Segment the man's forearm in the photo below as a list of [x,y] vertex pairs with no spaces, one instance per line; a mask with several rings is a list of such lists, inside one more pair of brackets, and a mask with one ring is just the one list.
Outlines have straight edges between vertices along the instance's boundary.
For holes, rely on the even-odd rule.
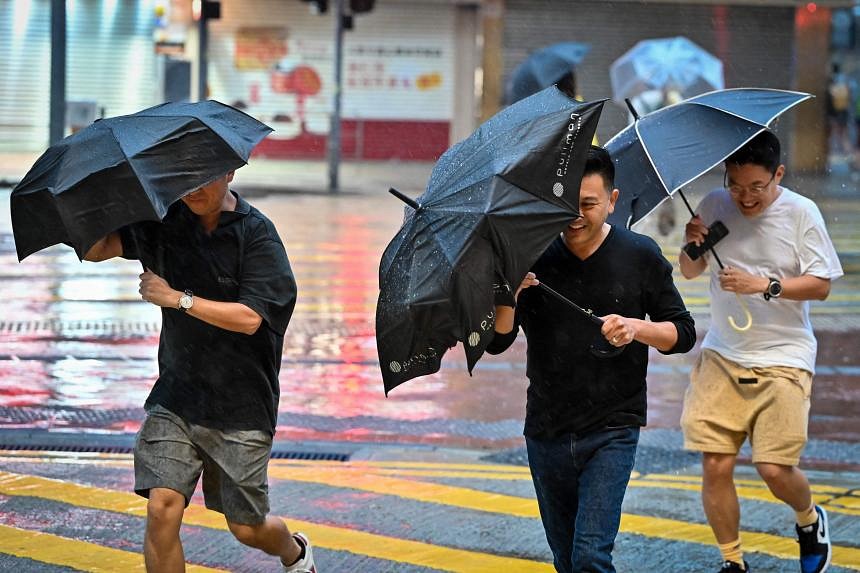
[[84,260],[92,262],[99,262],[122,255],[122,243],[118,232],[114,232],[107,235],[95,243],[84,256]]
[[[262,323],[262,317],[247,306],[241,303],[213,301],[195,296],[193,306],[186,312],[191,316],[219,328],[226,330],[250,335],[255,333]],[[179,297],[182,293],[177,293],[177,307]]]
[[652,346],[663,352],[671,350],[676,344],[678,340],[678,332],[674,323],[670,322],[653,322],[645,320],[635,319],[629,319],[636,323],[636,333],[634,340],[647,345]]
[[515,310],[513,307],[501,305],[497,305],[495,308],[496,315],[495,324],[495,332],[501,334],[507,334],[513,331],[515,319]]
[[706,270],[707,266],[707,262],[704,256],[699,257],[695,261],[689,258],[685,251],[681,250],[679,257],[679,266],[682,274],[685,278],[690,279],[696,278]]
[[824,300],[829,296],[830,290],[830,280],[808,275],[803,275],[799,277],[787,278],[780,281],[783,288],[781,298],[797,301],[816,300]]

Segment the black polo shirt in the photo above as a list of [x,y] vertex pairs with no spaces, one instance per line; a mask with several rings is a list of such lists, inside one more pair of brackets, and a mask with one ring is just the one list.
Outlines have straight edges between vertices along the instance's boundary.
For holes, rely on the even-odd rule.
[[279,397],[279,375],[284,335],[296,302],[296,286],[285,249],[272,223],[259,211],[237,195],[236,211],[221,213],[217,228],[207,235],[196,216],[180,201],[173,205],[162,222],[143,222],[120,229],[124,258],[139,260],[178,291],[191,290],[194,295],[211,300],[244,304],[259,314],[264,321],[253,335],[232,332],[209,324],[175,308],[162,308],[162,327],[158,350],[159,376],[145,404],[146,409],[157,403],[192,423],[219,429],[256,429],[274,433]]
[[[527,339],[527,375],[529,379],[525,433],[527,437],[549,439],[567,433],[582,435],[610,427],[646,425],[646,378],[649,346],[635,341],[627,345],[622,353],[612,358],[597,357],[588,350],[593,340],[601,336],[599,327],[540,288],[532,287],[521,292],[516,311],[516,323],[523,328]],[[695,342],[694,322],[673,282],[671,265],[662,255],[659,247],[651,238],[614,226],[597,251],[582,261],[568,249],[561,237],[555,240],[532,268],[539,280],[581,306],[592,310],[598,316],[613,314],[656,322],[670,321],[675,325],[678,335],[675,346],[663,354],[688,352]],[[516,324],[510,334],[496,334],[486,351],[497,355],[513,343],[519,329]]]

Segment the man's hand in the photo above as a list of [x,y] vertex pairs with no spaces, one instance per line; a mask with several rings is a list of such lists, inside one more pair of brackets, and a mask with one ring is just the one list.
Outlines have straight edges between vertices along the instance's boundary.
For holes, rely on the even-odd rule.
[[605,321],[601,328],[601,333],[611,345],[618,347],[622,347],[630,343],[634,340],[638,330],[637,321],[615,314],[612,314],[600,317]]
[[[694,261],[690,258],[684,249],[681,249],[679,256],[679,265],[682,275],[688,279],[692,279],[703,273],[707,267],[707,262],[704,256],[698,258]],[[694,215],[685,226],[685,243],[693,242],[697,245],[701,245],[705,239],[709,231],[707,227],[698,215]]]
[[523,290],[532,286],[536,286],[541,283],[536,277],[535,273],[531,272],[528,272],[520,284],[516,291],[514,297],[516,301]]
[[[515,319],[515,308],[509,305],[496,303],[495,308],[496,315],[494,328],[496,333],[503,334],[508,334],[513,330]],[[515,303],[523,289],[538,285],[539,283],[534,272],[528,272],[515,292],[513,298]]]
[[686,225],[685,228],[685,243],[693,242],[697,245],[700,245],[704,242],[705,238],[709,231],[707,226],[698,215],[694,215]]
[[140,281],[139,293],[144,301],[154,304],[160,307],[166,307],[177,308],[179,299],[182,293],[173,289],[164,279],[147,268],[145,272],[139,275]]
[[765,277],[757,276],[736,268],[727,266],[719,274],[720,285],[723,290],[740,294],[759,294],[764,293],[769,284],[769,279]]

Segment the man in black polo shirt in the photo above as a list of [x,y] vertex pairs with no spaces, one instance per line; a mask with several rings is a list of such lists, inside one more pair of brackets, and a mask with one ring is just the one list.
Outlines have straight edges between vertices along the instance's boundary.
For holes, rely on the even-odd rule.
[[[666,354],[690,351],[695,341],[694,323],[672,281],[672,268],[652,239],[606,223],[620,192],[613,188],[614,167],[608,153],[601,147],[591,146],[580,191],[580,217],[572,221],[544,253],[516,291],[517,309],[497,305],[496,334],[486,352],[497,354],[511,346],[521,325],[528,341],[527,362],[528,389],[525,429],[528,457],[545,532],[559,572],[614,572],[611,553],[620,523],[622,501],[633,465],[640,427],[645,425],[648,345]],[[585,318],[535,286],[538,279],[578,304],[592,310],[606,321],[600,330]],[[600,357],[588,349],[598,335],[624,351],[613,357]]]
[[202,474],[206,507],[224,514],[230,530],[240,542],[280,557],[285,571],[315,573],[311,547],[303,534],[291,534],[281,519],[269,516],[267,468],[275,428],[279,395],[278,377],[284,335],[296,302],[296,285],[283,244],[270,220],[227,187],[233,176],[232,171],[175,202],[162,222],[132,224],[101,239],[87,254],[85,260],[100,261],[119,256],[140,260],[146,270],[139,276],[141,298],[162,308],[162,327],[158,353],[159,376],[145,404],[147,417],[139,432],[135,448],[135,491],[148,499],[144,553],[147,571],[184,571],[185,562],[179,532],[184,511]]

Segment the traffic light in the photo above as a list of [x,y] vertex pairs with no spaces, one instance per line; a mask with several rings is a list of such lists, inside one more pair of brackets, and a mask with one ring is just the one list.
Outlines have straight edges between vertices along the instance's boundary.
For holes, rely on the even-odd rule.
[[327,12],[328,8],[328,0],[301,0],[304,2],[310,4],[310,9],[312,13],[317,14],[323,14]]
[[349,0],[349,5],[350,11],[354,14],[358,14],[368,12],[372,10],[374,6],[375,0]]

